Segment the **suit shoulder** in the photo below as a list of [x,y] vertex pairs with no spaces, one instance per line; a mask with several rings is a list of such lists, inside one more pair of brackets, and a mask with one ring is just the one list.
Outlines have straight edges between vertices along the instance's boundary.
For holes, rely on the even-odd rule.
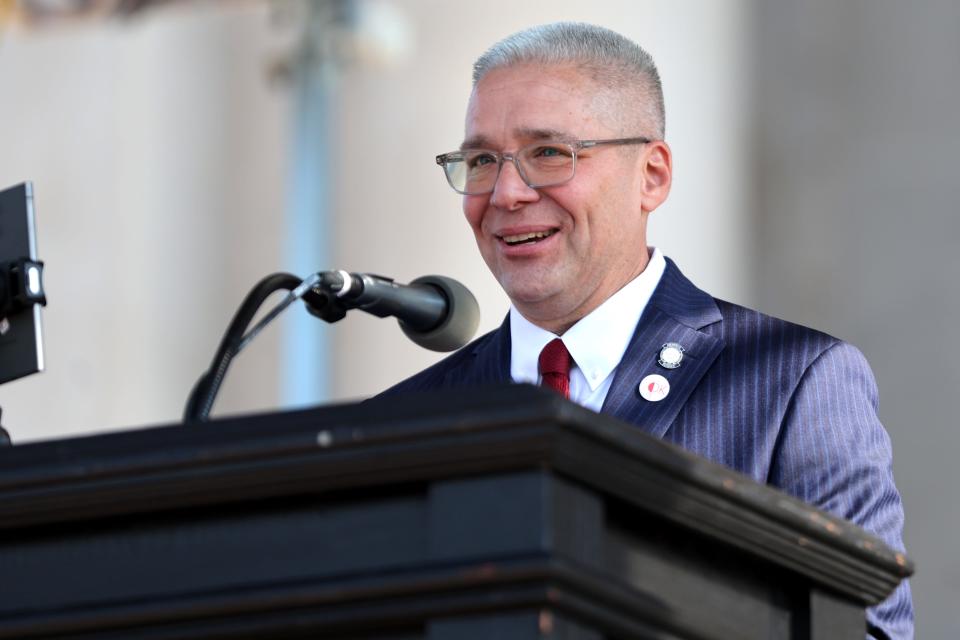
[[868,378],[873,376],[865,356],[853,345],[822,331],[791,322],[722,300],[715,300],[723,320],[702,330],[721,338],[725,343],[723,357],[731,371],[765,371],[780,379],[780,384],[793,387],[814,369],[842,362],[845,369],[863,371]]
[[447,380],[469,377],[469,374],[457,376],[452,374],[459,370],[467,371],[472,367],[479,351],[492,347],[498,338],[498,333],[503,328],[498,328],[483,335],[457,351],[438,362],[389,388],[377,395],[382,396],[413,392],[437,390],[452,386]]
[[841,340],[822,331],[773,316],[733,303],[719,299],[715,299],[723,320],[718,330],[725,340],[741,342],[753,340],[759,348],[783,350],[799,354],[806,354],[806,360],[811,361],[826,351],[836,346],[843,348],[855,348]]

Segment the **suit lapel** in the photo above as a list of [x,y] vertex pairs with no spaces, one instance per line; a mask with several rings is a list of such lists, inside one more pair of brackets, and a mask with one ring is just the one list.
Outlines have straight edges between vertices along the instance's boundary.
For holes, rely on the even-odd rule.
[[[646,432],[659,438],[663,437],[692,392],[724,347],[723,340],[699,330],[722,319],[714,299],[697,288],[684,277],[674,263],[668,259],[666,270],[643,314],[628,348],[619,366],[601,411],[638,426]],[[666,397],[658,402],[645,401],[639,394],[639,384],[648,374],[658,374],[669,380],[670,390]],[[685,348],[684,357],[679,367],[670,371],[657,363],[662,344],[675,341]]]
[[490,334],[489,339],[483,340],[474,347],[472,360],[465,361],[463,366],[447,371],[444,377],[445,385],[449,387],[485,385],[507,382],[511,382],[510,369],[511,341],[509,323],[509,315],[499,328]]

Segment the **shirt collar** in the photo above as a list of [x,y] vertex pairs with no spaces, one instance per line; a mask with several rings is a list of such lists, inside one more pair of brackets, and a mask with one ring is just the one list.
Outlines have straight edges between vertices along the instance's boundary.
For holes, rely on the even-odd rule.
[[[613,372],[625,353],[640,318],[666,267],[665,259],[659,249],[653,248],[645,270],[563,334],[562,339],[590,388],[594,391]],[[511,346],[511,377],[517,383],[527,382],[535,384],[539,383],[538,362],[540,352],[546,344],[558,336],[531,323],[511,305],[510,314]]]

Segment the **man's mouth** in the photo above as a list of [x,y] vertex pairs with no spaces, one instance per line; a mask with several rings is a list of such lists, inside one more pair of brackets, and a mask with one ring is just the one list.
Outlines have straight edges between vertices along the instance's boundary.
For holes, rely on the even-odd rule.
[[513,235],[503,236],[501,238],[507,245],[512,246],[523,244],[530,244],[538,242],[556,233],[556,229],[525,233]]

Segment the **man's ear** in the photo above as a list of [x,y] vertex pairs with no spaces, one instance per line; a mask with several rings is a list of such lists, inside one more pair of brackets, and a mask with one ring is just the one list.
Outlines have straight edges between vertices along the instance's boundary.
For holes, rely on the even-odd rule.
[[647,144],[646,148],[640,157],[641,166],[639,168],[642,173],[642,211],[651,212],[661,205],[666,199],[669,193],[672,182],[672,153],[666,141],[658,140]]

